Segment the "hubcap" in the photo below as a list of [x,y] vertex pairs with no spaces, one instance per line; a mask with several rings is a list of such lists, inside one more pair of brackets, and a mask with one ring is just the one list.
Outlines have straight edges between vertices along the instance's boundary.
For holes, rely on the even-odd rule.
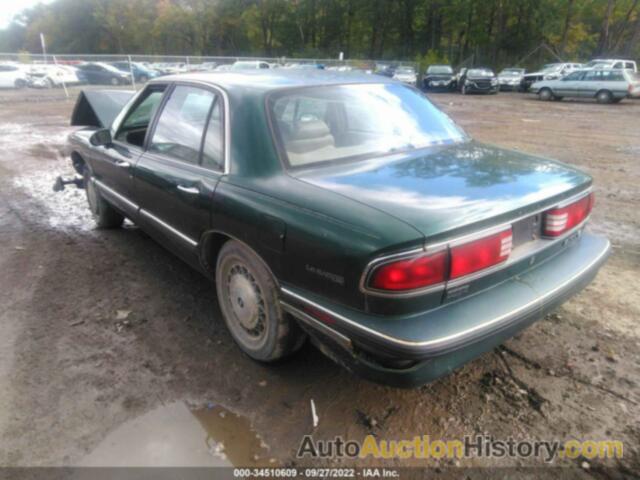
[[252,274],[243,265],[235,265],[230,269],[227,281],[228,296],[232,311],[234,315],[243,329],[252,336],[258,337],[264,329],[265,319],[264,303],[261,292]]

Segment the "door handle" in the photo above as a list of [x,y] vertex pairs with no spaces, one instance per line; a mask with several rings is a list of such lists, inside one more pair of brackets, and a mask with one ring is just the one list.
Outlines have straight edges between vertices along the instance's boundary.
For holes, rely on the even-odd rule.
[[177,189],[183,192],[190,194],[199,194],[200,192],[198,188],[196,187],[189,187],[182,185],[177,185]]
[[116,161],[115,165],[118,167],[123,168],[128,168],[132,165],[129,162],[125,161]]

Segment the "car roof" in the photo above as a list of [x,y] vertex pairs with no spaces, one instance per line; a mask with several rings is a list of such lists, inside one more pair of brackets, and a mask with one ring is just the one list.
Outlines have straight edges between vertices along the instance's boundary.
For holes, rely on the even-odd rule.
[[347,72],[319,70],[273,69],[264,69],[262,70],[238,70],[189,73],[165,76],[154,80],[150,83],[182,82],[192,82],[208,84],[222,88],[230,92],[237,90],[252,90],[256,92],[265,92],[287,88],[364,83],[398,83],[386,77],[356,72]]

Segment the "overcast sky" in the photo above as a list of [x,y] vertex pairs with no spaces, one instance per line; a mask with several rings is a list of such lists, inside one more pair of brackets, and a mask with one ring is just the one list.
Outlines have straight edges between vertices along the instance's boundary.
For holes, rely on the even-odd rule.
[[39,3],[49,3],[53,0],[0,0],[0,29],[6,28],[15,15],[19,13],[23,10]]

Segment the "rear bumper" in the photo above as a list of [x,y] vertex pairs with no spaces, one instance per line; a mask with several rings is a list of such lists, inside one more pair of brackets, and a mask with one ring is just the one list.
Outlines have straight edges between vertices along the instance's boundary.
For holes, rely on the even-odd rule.
[[[585,234],[577,242],[550,259],[534,267],[525,273],[477,294],[417,315],[401,317],[380,317],[330,304],[311,295],[288,287],[282,289],[283,308],[299,318],[326,354],[349,369],[371,380],[397,386],[415,386],[434,380],[502,343],[561,304],[588,284],[609,256],[610,244],[606,238]],[[303,312],[308,306],[329,314],[333,320],[329,323],[322,323]]]

